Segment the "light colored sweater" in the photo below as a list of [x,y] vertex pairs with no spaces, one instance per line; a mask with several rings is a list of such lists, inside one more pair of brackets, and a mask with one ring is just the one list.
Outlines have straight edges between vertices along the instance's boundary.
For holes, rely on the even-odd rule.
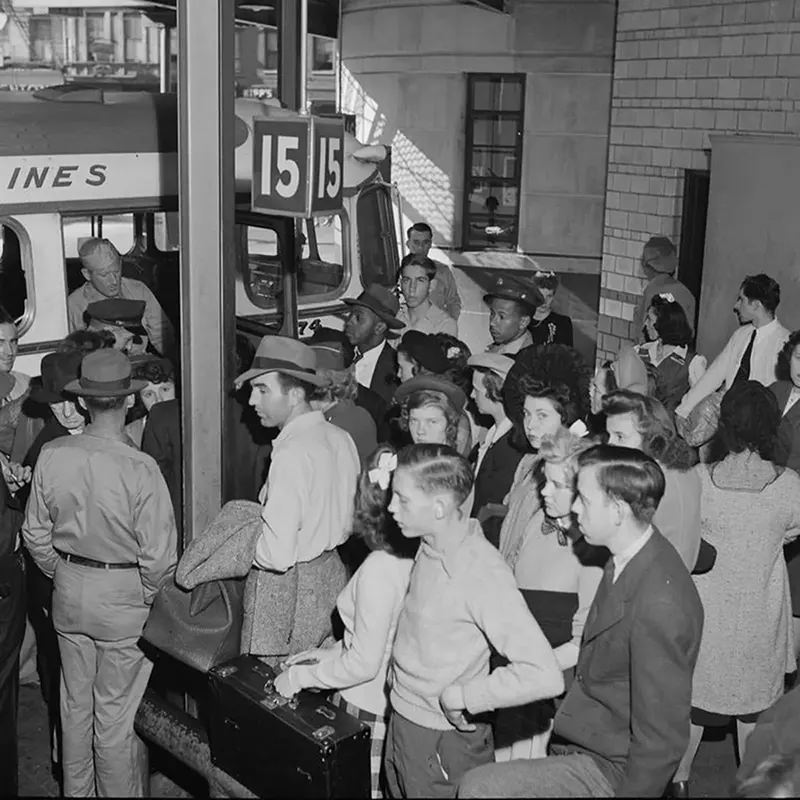
[[386,685],[387,672],[399,614],[408,586],[413,560],[401,558],[384,551],[374,551],[365,560],[339,595],[337,606],[344,628],[344,637],[334,647],[324,652],[325,658],[315,665],[296,665],[290,668],[292,684],[297,688],[314,688],[340,689],[344,699],[361,709],[380,716],[385,716],[388,709]]
[[[486,540],[476,519],[456,523],[464,529],[464,535],[455,546],[442,554],[423,541],[415,560],[408,594],[399,618],[393,653],[391,701],[393,709],[408,720],[430,729],[449,730],[453,728],[442,711],[439,700],[443,690],[452,685],[462,686],[467,712],[476,714],[502,707],[512,707],[559,695],[563,690],[563,678],[552,649],[526,605],[517,587],[513,574],[498,551]],[[489,674],[490,644],[511,663]]]

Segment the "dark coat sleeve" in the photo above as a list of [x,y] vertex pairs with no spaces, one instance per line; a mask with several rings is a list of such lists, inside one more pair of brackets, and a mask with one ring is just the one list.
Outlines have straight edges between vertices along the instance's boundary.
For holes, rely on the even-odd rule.
[[660,797],[673,775],[688,744],[693,669],[696,661],[702,624],[702,608],[676,599],[670,591],[648,593],[637,609],[630,640],[630,696],[631,710],[629,755],[617,797]]
[[177,399],[155,404],[150,411],[143,435],[141,449],[156,461],[164,477],[171,498],[178,532],[182,531],[182,480],[181,469],[182,451],[180,433],[180,409]]

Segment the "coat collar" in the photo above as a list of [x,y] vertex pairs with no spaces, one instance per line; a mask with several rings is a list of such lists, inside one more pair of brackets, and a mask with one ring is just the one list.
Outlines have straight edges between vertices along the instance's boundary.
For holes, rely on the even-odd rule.
[[626,606],[638,589],[642,577],[657,558],[663,536],[653,526],[653,532],[649,540],[625,567],[616,582],[612,582],[614,569],[613,558],[609,557],[604,569],[604,575],[586,621],[582,643],[585,644],[621,621],[625,615]]

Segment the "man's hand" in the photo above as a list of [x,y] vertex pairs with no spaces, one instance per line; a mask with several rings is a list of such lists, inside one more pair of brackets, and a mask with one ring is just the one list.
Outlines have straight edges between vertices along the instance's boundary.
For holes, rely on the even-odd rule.
[[2,470],[2,474],[10,491],[15,493],[26,484],[30,482],[32,471],[30,466],[23,466],[17,463],[2,459],[0,466]]
[[467,721],[464,715],[465,703],[462,686],[457,685],[451,685],[444,690],[440,697],[440,705],[449,722],[458,730],[464,732],[472,732],[476,730],[476,724]]

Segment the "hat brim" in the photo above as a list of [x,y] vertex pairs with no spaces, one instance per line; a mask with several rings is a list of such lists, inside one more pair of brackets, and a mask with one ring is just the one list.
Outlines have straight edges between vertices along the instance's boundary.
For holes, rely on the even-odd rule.
[[90,397],[122,397],[137,393],[147,386],[148,381],[137,379],[131,379],[129,386],[122,388],[86,387],[81,386],[80,378],[69,382],[65,387],[63,391],[77,396]]
[[59,403],[70,399],[70,395],[65,390],[61,393],[57,393],[44,388],[43,386],[35,386],[31,388],[29,397],[32,402],[46,405]]
[[499,368],[496,360],[499,355],[491,353],[479,353],[471,356],[467,362],[467,366],[488,370],[505,379],[507,375],[514,363],[514,359],[504,356],[499,356],[508,359],[508,364],[505,370]]
[[535,313],[538,307],[538,305],[533,304],[525,300],[522,300],[518,298],[496,293],[488,293],[483,296],[483,301],[488,305],[491,299],[495,298],[499,299],[510,300],[516,303],[525,309],[531,314]]
[[310,373],[302,370],[296,370],[280,367],[268,367],[266,368],[257,368],[248,370],[237,377],[234,382],[235,389],[238,389],[245,383],[261,375],[273,372],[278,372],[292,377],[302,382],[310,384],[314,386],[323,386],[326,382],[325,378],[314,373]]
[[466,405],[467,397],[463,390],[451,382],[436,376],[424,376],[418,375],[402,384],[396,389],[394,397],[396,401],[402,402],[415,393],[421,391],[436,391],[445,394],[453,406],[459,411],[463,411]]
[[389,328],[396,330],[405,327],[405,323],[398,319],[387,310],[383,310],[359,299],[347,298],[341,301],[348,306],[357,305],[367,308],[378,316],[382,321],[386,323]]

